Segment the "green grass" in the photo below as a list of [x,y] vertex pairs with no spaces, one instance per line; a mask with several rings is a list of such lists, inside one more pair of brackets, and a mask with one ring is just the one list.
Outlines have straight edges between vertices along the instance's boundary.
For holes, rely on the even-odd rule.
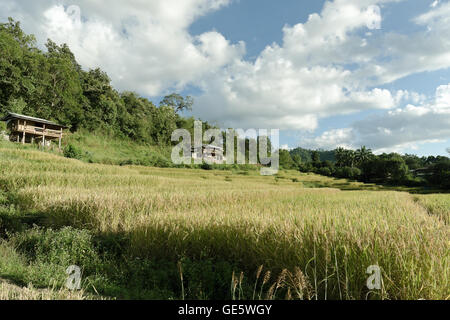
[[[0,149],[0,235],[4,239],[0,246],[0,277],[24,287],[30,283],[37,288],[63,288],[67,265],[76,264],[83,268],[83,288],[85,293],[114,298],[165,299],[195,298],[200,299],[286,299],[449,299],[449,228],[444,217],[448,217],[448,195],[414,195],[404,192],[385,190],[381,187],[284,170],[274,177],[262,177],[257,171],[227,170],[204,170],[92,164],[3,143]],[[383,277],[383,290],[370,292],[366,287],[366,268],[375,264],[381,266]]]
[[75,133],[68,134],[64,141],[64,145],[70,144],[81,150],[82,156],[82,160],[88,161],[96,163],[119,165],[127,164],[150,165],[155,165],[166,166],[170,165],[171,147],[163,147],[153,146],[137,143],[129,139],[122,139],[104,134],[95,134],[81,130]]

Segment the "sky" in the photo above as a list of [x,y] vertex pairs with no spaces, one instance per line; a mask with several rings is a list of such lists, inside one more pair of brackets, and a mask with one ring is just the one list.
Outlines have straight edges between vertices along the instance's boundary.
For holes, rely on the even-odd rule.
[[450,147],[450,0],[217,0],[139,0],[121,1],[82,0],[78,1],[58,0],[27,1],[23,0],[0,0],[0,22],[10,16],[20,21],[25,32],[35,34],[41,48],[49,37],[57,43],[67,43],[85,70],[98,67],[107,72],[117,89],[135,91],[157,103],[165,95],[175,91],[195,98],[193,115],[224,128],[280,129],[281,145],[286,148],[298,147],[328,149],[339,147],[356,148],[364,145],[378,153],[385,152],[413,153],[420,155],[447,155],[446,148]]

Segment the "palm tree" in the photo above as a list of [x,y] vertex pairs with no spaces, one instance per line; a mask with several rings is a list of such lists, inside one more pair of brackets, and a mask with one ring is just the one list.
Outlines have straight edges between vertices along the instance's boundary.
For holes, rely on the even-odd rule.
[[346,165],[353,168],[355,164],[356,160],[356,155],[355,151],[351,150],[346,150],[345,157],[346,161]]
[[356,158],[355,151],[346,149],[340,147],[335,150],[335,152],[336,162],[338,167],[354,167]]
[[339,167],[343,167],[345,163],[345,149],[341,147],[340,147],[335,150],[336,165]]
[[355,158],[356,162],[360,165],[365,163],[366,162],[371,158],[372,154],[372,150],[370,149],[368,149],[364,146],[361,147],[361,148],[357,150],[355,154]]

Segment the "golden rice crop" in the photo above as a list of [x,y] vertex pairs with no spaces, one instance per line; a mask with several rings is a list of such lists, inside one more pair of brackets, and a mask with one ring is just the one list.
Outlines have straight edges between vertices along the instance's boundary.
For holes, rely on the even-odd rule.
[[[255,174],[241,175],[228,171],[212,171],[108,166],[83,163],[40,152],[0,149],[0,187],[14,191],[22,209],[42,213],[54,225],[71,225],[101,233],[125,233],[131,238],[132,244],[129,249],[135,256],[165,258],[173,261],[183,256],[194,258],[217,257],[236,262],[248,273],[262,265],[274,272],[303,272],[318,298],[358,299],[372,296],[366,286],[366,269],[371,265],[379,265],[383,273],[383,287],[380,293],[372,293],[377,297],[393,299],[445,299],[449,297],[449,195],[413,196],[407,193],[390,191],[341,191],[332,187],[345,181],[285,171],[276,177],[263,177]],[[314,189],[304,188],[302,182],[320,181],[331,188]]]

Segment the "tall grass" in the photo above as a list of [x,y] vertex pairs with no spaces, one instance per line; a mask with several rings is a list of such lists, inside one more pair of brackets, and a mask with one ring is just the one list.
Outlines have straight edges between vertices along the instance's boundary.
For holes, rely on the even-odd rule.
[[[388,191],[343,191],[333,188],[333,184],[347,184],[356,189],[360,184],[292,172],[284,172],[276,177],[263,177],[253,173],[242,175],[238,172],[148,168],[135,166],[120,167],[85,163],[35,151],[0,148],[0,188],[6,190],[9,198],[20,212],[31,212],[44,217],[45,225],[56,228],[66,226],[88,230],[96,235],[116,235],[128,239],[120,250],[134,259],[166,261],[184,272],[182,296],[189,295],[189,288],[184,286],[189,272],[201,276],[201,272],[184,268],[189,262],[212,263],[211,271],[224,261],[230,263],[234,270],[222,269],[225,274],[207,281],[231,283],[230,298],[248,298],[359,299],[447,299],[449,295],[449,258],[448,195],[415,197],[407,193]],[[366,268],[376,264],[382,268],[383,284],[382,290],[370,292],[366,286]],[[321,185],[320,189],[306,188],[312,181]],[[259,278],[271,271],[273,280]],[[430,208],[437,208],[438,214],[430,215]]]

